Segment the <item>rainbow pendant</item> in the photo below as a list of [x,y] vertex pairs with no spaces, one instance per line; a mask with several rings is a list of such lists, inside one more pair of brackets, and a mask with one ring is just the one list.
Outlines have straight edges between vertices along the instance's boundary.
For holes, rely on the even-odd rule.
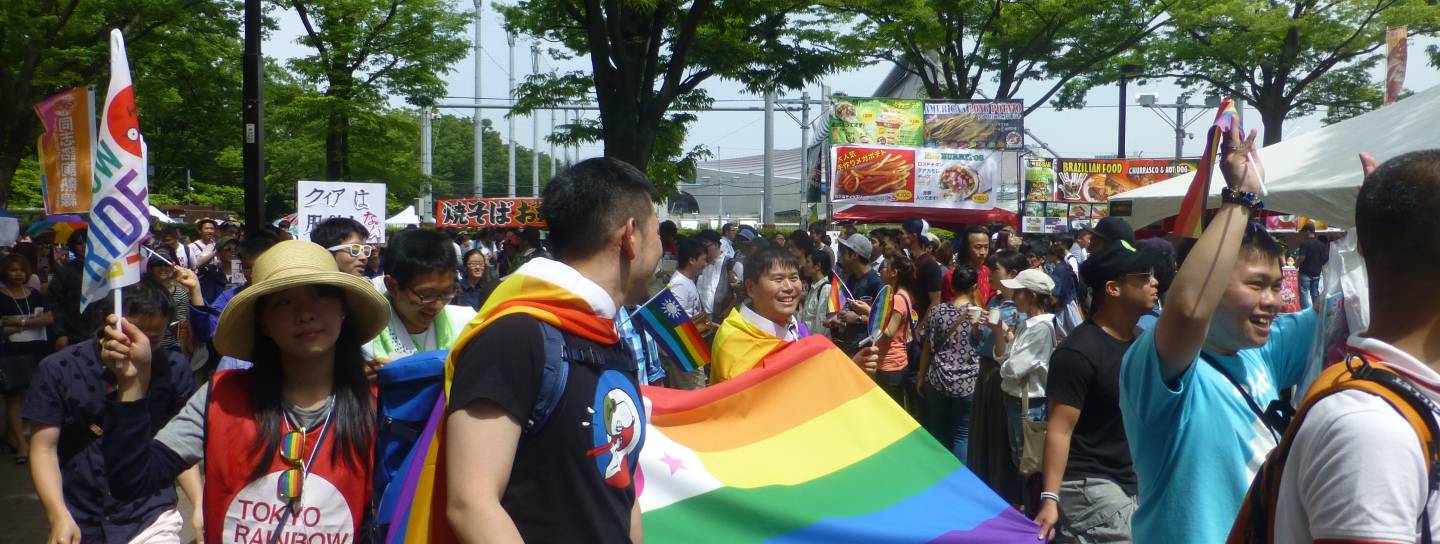
[[287,469],[281,473],[278,486],[281,498],[288,501],[292,501],[298,499],[301,493],[301,486],[303,478],[303,474],[301,470],[297,469]]
[[280,446],[280,451],[282,458],[292,463],[299,462],[303,457],[304,437],[302,433],[293,431],[285,434],[282,438]]

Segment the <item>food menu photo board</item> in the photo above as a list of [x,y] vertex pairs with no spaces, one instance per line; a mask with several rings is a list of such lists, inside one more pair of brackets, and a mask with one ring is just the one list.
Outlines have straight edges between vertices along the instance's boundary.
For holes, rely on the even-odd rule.
[[831,141],[833,145],[854,144],[908,147],[922,147],[924,140],[924,102],[919,100],[882,98],[865,98],[837,96],[833,98],[833,114],[831,118]]
[[1148,159],[1057,159],[1055,166],[1055,188],[1052,200],[1064,202],[1080,202],[1105,203],[1113,195],[1148,185],[1193,171],[1197,168],[1197,162],[1192,160]]
[[1055,178],[1054,160],[1031,160],[1027,161],[1025,173],[1025,195],[1024,200],[1041,202],[1051,200],[1053,195]]
[[835,146],[831,158],[834,165],[834,203],[859,203],[893,205],[911,204],[930,207],[962,209],[989,209],[994,207],[994,195],[1000,174],[999,153],[995,151],[865,146]]
[[924,102],[925,146],[939,148],[1017,150],[1024,148],[1024,109],[1022,100]]

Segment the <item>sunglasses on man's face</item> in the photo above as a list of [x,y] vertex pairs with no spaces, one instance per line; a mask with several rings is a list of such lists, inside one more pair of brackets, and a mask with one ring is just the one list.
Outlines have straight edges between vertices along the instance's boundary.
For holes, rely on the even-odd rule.
[[331,252],[348,252],[351,257],[371,257],[373,250],[372,246],[365,244],[351,243],[353,244],[344,244],[333,246],[326,249]]

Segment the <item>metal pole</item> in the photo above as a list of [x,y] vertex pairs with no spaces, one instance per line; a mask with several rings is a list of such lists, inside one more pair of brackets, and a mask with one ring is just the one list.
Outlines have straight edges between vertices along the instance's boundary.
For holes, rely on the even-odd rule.
[[810,122],[809,95],[807,91],[802,93],[801,140],[800,152],[801,156],[801,173],[799,187],[801,216],[799,221],[801,229],[808,228],[807,222],[808,216],[804,211],[809,209],[807,201],[810,173],[808,157],[808,151],[810,140]]
[[421,188],[419,214],[422,222],[429,218],[433,211],[429,209],[429,204],[433,198],[433,186],[429,178],[433,175],[432,110],[427,106],[421,108],[421,155],[420,166],[421,174],[426,177]]
[[[507,174],[508,186],[508,197],[513,198],[517,196],[516,177],[516,161],[515,122],[512,110],[507,115],[508,129],[507,133],[508,145],[508,170]],[[508,72],[509,80],[509,104],[512,109],[515,101],[515,34],[511,33],[507,37],[509,48],[509,68]]]
[[243,135],[242,152],[245,219],[246,228],[250,232],[257,232],[265,217],[263,90],[263,58],[261,52],[263,18],[261,0],[245,0],[244,11],[244,48],[242,56],[243,83],[242,112]]
[[[478,198],[483,197],[483,158],[484,142],[482,109],[476,108],[473,115],[473,129],[474,133],[473,152],[473,184],[474,196]],[[474,30],[474,102],[476,106],[480,106],[480,96],[482,96],[482,43],[481,39],[482,25],[483,0],[474,0],[475,13]]]
[[[831,176],[830,149],[832,144],[829,133],[828,126],[824,133],[823,143],[820,160],[822,161],[821,196],[824,202],[825,212],[824,220],[827,227],[833,224],[833,201],[831,197]],[[822,110],[820,115],[825,116],[832,115],[831,106],[830,89],[828,85],[822,84],[821,89]]]
[[556,120],[555,109],[550,109],[550,132],[552,140],[549,143],[549,152],[551,167],[550,175],[553,176],[557,174],[559,169],[558,167],[559,161],[555,151],[555,145],[553,141],[556,125]]
[[[540,141],[539,128],[539,116],[537,111],[532,111],[530,115],[532,122],[532,146],[531,150],[532,160],[532,197],[538,197],[540,192],[540,154],[539,145]],[[531,49],[532,63],[532,76],[538,76],[539,62],[539,52],[538,45],[532,43]]]
[[1117,158],[1123,159],[1126,158],[1126,117],[1127,103],[1126,99],[1127,79],[1123,74],[1119,80],[1119,115],[1118,138],[1118,145]]
[[772,196],[772,189],[774,169],[774,116],[775,94],[773,90],[766,90],[765,96],[764,133],[764,152],[762,208],[762,225],[774,225],[774,214]]
[[1175,157],[1177,161],[1183,157],[1185,133],[1185,119],[1184,114],[1186,109],[1186,104],[1182,103],[1176,106],[1176,115],[1175,132],[1176,140]]

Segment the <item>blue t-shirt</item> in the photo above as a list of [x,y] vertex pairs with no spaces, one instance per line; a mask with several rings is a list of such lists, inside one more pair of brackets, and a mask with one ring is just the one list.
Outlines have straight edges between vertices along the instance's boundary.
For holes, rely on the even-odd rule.
[[[1139,484],[1139,507],[1132,521],[1134,542],[1224,542],[1256,472],[1277,441],[1228,379],[1200,357],[1171,386],[1163,382],[1153,328],[1140,335],[1124,356],[1120,379],[1120,405]],[[1263,408],[1278,398],[1279,390],[1297,385],[1305,374],[1306,360],[1316,327],[1316,313],[1308,311],[1276,317],[1268,343],[1261,347],[1243,350],[1232,356],[1208,355],[1246,385],[1254,399]]]

